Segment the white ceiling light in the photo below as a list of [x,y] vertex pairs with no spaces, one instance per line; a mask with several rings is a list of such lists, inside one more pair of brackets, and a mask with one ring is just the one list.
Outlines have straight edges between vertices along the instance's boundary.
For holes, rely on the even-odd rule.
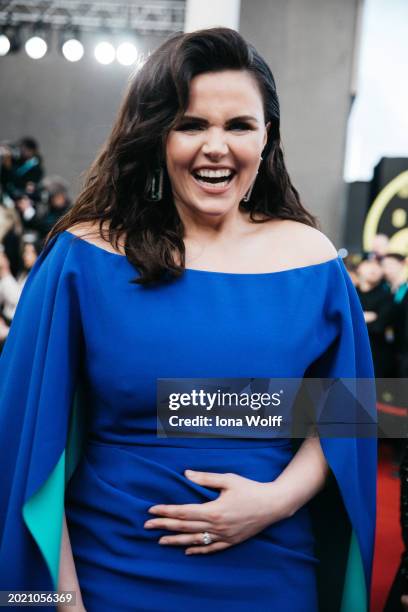
[[81,42],[75,38],[71,38],[63,43],[62,48],[62,52],[65,58],[66,59],[71,62],[77,62],[83,57],[84,53],[84,48]]
[[41,59],[46,54],[47,50],[47,45],[46,41],[42,38],[38,36],[32,36],[25,44],[25,48],[27,55],[33,59]]
[[125,66],[129,66],[135,63],[137,59],[138,55],[137,48],[133,43],[129,42],[122,42],[118,47],[116,51],[116,58],[119,63]]
[[112,44],[108,42],[104,41],[97,44],[94,51],[95,57],[100,64],[106,65],[110,64],[114,61],[115,57],[115,50]]
[[5,56],[9,52],[11,45],[9,38],[4,34],[0,34],[0,56]]

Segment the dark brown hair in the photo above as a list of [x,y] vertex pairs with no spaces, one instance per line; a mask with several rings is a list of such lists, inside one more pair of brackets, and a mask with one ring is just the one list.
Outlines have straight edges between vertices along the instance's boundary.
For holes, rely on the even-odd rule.
[[141,274],[133,281],[146,286],[154,284],[168,276],[181,276],[185,267],[184,229],[173,200],[169,179],[164,167],[163,199],[159,202],[149,201],[148,194],[152,173],[160,166],[164,166],[164,154],[167,135],[188,108],[190,82],[196,75],[224,70],[246,70],[255,78],[262,95],[266,123],[271,123],[261,165],[249,203],[240,202],[241,210],[249,211],[252,222],[264,222],[258,217],[292,219],[317,228],[317,221],[302,205],[297,191],[292,184],[285,166],[280,140],[280,111],[274,78],[269,67],[253,46],[248,44],[237,31],[226,28],[212,28],[190,33],[173,35],[150,56],[131,82],[110,136],[88,172],[83,189],[72,209],[57,222],[46,240],[77,223],[84,222],[98,222],[101,235],[103,226],[109,226],[108,241],[117,249],[120,235],[125,234],[125,251],[128,259]]

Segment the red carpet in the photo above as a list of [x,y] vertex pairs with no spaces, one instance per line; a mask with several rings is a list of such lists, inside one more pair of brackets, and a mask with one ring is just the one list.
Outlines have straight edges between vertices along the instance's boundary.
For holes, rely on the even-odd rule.
[[400,500],[400,482],[397,474],[399,466],[395,463],[391,446],[384,441],[380,441],[379,450],[377,519],[377,528],[372,592],[371,597],[371,612],[382,612],[391,585],[398,567],[403,546],[400,528],[399,506]]

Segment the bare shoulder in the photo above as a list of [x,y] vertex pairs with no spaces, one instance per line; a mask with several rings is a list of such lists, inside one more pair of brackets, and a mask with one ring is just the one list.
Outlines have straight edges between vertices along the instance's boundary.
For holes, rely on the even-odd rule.
[[288,267],[300,267],[322,263],[337,257],[337,251],[330,239],[323,233],[317,229],[300,222],[291,220],[279,220],[276,225],[272,224],[268,231],[271,232],[270,238],[273,238],[275,244],[280,253],[280,259],[284,259]]
[[337,256],[337,251],[330,239],[322,232],[318,229],[297,221],[285,220],[287,227],[286,231],[294,238],[296,238],[296,246],[304,253],[308,253],[308,255],[313,261],[310,263],[318,263]]
[[118,246],[119,250],[114,248],[113,245],[109,242],[108,233],[109,227],[107,223],[104,224],[102,230],[102,236],[99,227],[99,223],[95,222],[82,222],[73,225],[67,229],[67,231],[96,246],[109,252],[125,255],[124,246],[124,239],[121,238]]

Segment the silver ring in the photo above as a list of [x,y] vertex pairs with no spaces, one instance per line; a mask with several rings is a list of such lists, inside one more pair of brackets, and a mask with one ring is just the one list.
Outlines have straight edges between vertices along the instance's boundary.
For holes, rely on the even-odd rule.
[[212,543],[213,540],[212,539],[211,535],[207,532],[203,532],[202,537],[202,541],[204,545],[208,545]]

